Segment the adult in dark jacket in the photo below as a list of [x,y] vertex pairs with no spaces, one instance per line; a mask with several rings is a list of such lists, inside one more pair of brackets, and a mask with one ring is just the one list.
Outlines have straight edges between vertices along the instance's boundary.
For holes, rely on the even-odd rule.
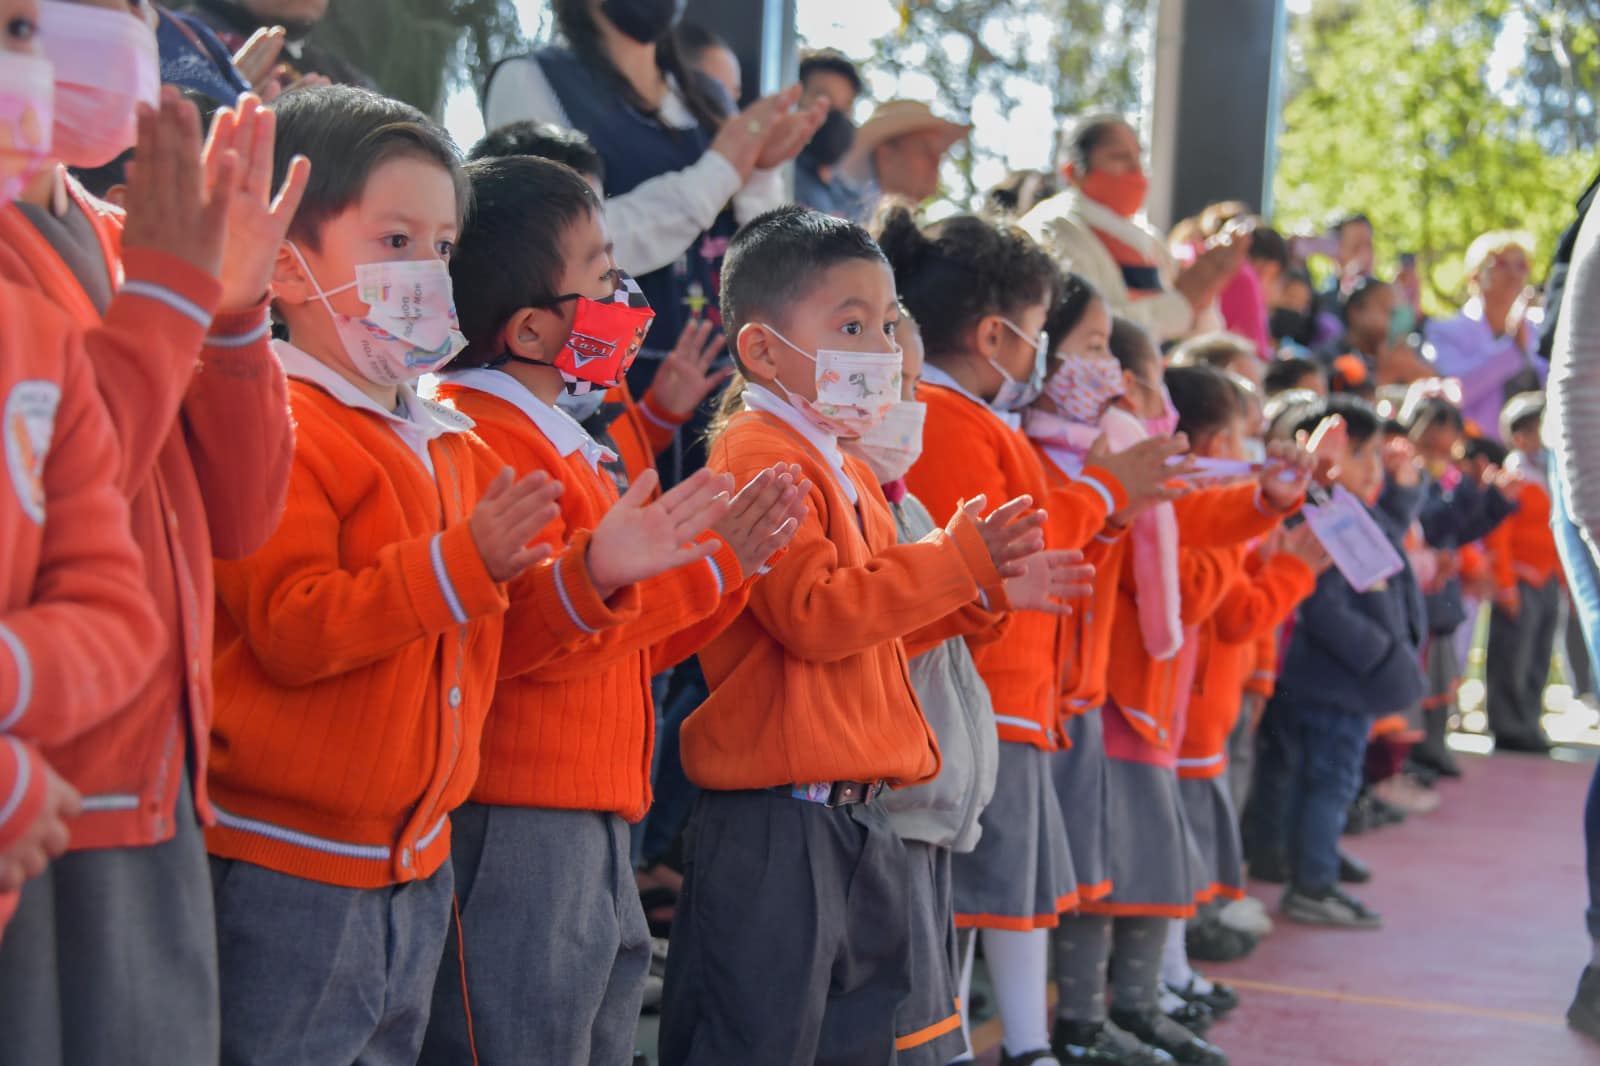
[[186,9],[213,31],[228,49],[237,54],[256,33],[281,27],[283,31],[282,52],[256,87],[267,98],[312,79],[318,84],[328,82],[372,89],[378,88],[367,75],[346,59],[323,47],[309,43],[307,39],[312,30],[326,15],[330,0],[198,0]]

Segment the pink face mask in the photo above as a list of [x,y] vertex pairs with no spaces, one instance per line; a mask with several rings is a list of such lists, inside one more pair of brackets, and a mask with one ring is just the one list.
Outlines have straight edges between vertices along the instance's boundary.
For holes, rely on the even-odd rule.
[[1122,368],[1115,358],[1107,355],[1093,356],[1069,355],[1064,357],[1059,367],[1046,382],[1044,391],[1064,418],[1071,422],[1087,425],[1098,425],[1106,409],[1124,394]]
[[1164,407],[1163,415],[1143,420],[1147,432],[1153,437],[1169,437],[1176,432],[1180,419],[1179,413],[1166,386],[1162,383],[1160,391]]
[[15,199],[44,166],[50,154],[54,95],[53,67],[49,60],[39,56],[7,55],[0,62],[0,202],[7,203]]

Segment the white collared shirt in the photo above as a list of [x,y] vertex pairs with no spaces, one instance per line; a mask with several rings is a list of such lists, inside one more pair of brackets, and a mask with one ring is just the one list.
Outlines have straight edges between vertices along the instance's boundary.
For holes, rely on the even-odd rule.
[[397,385],[400,410],[386,410],[333,368],[286,341],[274,340],[273,347],[287,376],[316,386],[347,407],[376,415],[412,450],[433,477],[434,467],[428,444],[446,433],[469,432],[475,426],[471,419],[453,408],[420,396],[410,384]]
[[998,412],[988,403],[969,391],[945,371],[931,363],[925,363],[921,379],[923,383],[935,385],[953,390],[982,407],[1014,431],[1022,428],[1022,412]]
[[777,418],[793,429],[818,450],[830,466],[838,483],[852,505],[858,504],[858,490],[845,471],[842,454],[837,437],[816,426],[797,409],[775,392],[751,381],[746,384],[742,397],[745,408],[767,414]]
[[616,461],[617,455],[594,439],[580,423],[558,407],[544,402],[515,377],[500,370],[484,368],[473,368],[440,374],[438,380],[492,395],[514,406],[526,416],[564,457],[579,451],[594,471],[598,472],[602,464]]

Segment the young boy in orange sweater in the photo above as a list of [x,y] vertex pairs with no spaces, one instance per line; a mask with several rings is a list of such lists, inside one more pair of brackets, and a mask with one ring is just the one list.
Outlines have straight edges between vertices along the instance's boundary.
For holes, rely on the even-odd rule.
[[[468,804],[452,816],[460,914],[456,942],[440,969],[423,1063],[522,1063],[533,1048],[554,1062],[606,1064],[630,1062],[651,942],[631,868],[629,826],[649,808],[654,718],[649,678],[695,651],[743,609],[750,580],[793,533],[803,509],[802,488],[787,463],[758,472],[733,501],[716,507],[715,535],[683,548],[679,566],[638,587],[638,617],[565,648],[530,648],[508,641],[485,733],[479,779]],[[618,470],[618,457],[558,406],[562,395],[584,396],[616,388],[639,347],[653,312],[615,266],[600,201],[577,173],[561,164],[525,156],[471,164],[474,210],[452,265],[467,348],[441,379],[437,394],[473,419],[485,441],[522,476],[540,470],[564,484],[560,517],[540,538],[555,547],[620,505],[654,489],[655,473]],[[675,516],[732,487],[733,477],[702,470],[662,498]]]
[[877,245],[857,225],[789,206],[754,219],[733,239],[723,269],[723,315],[743,377],[735,379],[740,406],[712,444],[710,465],[745,479],[778,462],[796,462],[810,483],[805,516],[788,551],[752,591],[748,608],[701,653],[712,695],[683,726],[683,760],[690,779],[703,790],[690,832],[689,864],[668,961],[661,1047],[662,1063],[886,1063],[895,1055],[895,1008],[910,987],[903,847],[875,800],[883,787],[924,783],[940,770],[939,752],[909,683],[903,638],[984,596],[998,604],[1005,573],[1043,546],[1042,513],[1019,517],[1031,502],[1021,498],[980,519],[981,499],[959,510],[944,528],[915,544],[901,545],[878,480],[861,460],[841,453],[838,440],[871,427],[900,395],[901,354],[893,336],[899,313],[893,277]]
[[[279,345],[298,430],[286,519],[262,551],[219,568],[218,712],[211,770],[220,823],[208,836],[218,916],[225,1063],[416,1062],[451,912],[450,815],[477,781],[480,734],[500,665],[503,630],[532,651],[579,641],[638,610],[630,585],[677,558],[683,541],[700,532],[694,511],[625,506],[543,566],[552,549],[528,543],[555,515],[559,484],[541,473],[516,482],[457,410],[419,397],[410,382],[446,363],[461,347],[447,268],[469,192],[453,146],[442,129],[408,106],[354,88],[325,88],[288,94],[277,102],[279,172],[300,152],[313,159],[313,178],[275,263],[274,294],[291,341]],[[509,616],[506,584],[526,573],[530,584]]]
[[1542,728],[1543,700],[1560,615],[1563,585],[1550,518],[1550,495],[1547,488],[1546,457],[1540,438],[1545,402],[1543,393],[1524,393],[1509,400],[1501,415],[1502,438],[1512,446],[1504,469],[1522,480],[1513,492],[1517,509],[1486,537],[1495,589],[1486,663],[1487,711],[1499,750],[1544,751],[1550,746]]
[[[204,155],[195,110],[170,89],[160,96],[154,37],[139,5],[42,2],[37,30],[55,80],[53,146],[14,204],[0,211],[0,277],[36,293],[70,318],[81,336],[121,454],[113,468],[160,624],[143,629],[144,653],[154,665],[142,687],[78,733],[51,738],[42,754],[84,797],[82,816],[73,821],[70,852],[25,890],[0,956],[0,1062],[156,1065],[216,1061],[218,1041],[215,932],[202,826],[212,819],[204,771],[211,717],[212,557],[244,555],[264,542],[280,516],[293,445],[282,375],[268,345],[265,298],[274,248],[293,209],[297,178],[275,206],[270,186],[272,131],[249,96],[219,117]],[[88,196],[63,166],[101,164],[137,142],[141,160],[126,214]]]

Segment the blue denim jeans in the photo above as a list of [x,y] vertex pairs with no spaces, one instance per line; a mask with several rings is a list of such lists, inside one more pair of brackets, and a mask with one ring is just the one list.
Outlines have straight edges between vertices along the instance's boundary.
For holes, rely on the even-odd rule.
[[1349,807],[1360,791],[1366,746],[1372,719],[1366,714],[1275,699],[1262,722],[1250,809],[1248,841],[1252,856],[1284,855],[1288,858],[1291,885],[1314,893],[1338,884],[1338,845]]
[[[1550,470],[1551,517],[1556,543],[1568,581],[1574,612],[1583,632],[1592,663],[1600,664],[1600,571],[1594,551],[1572,518],[1566,501],[1561,472],[1553,455]],[[1598,764],[1587,795],[1584,818],[1589,894],[1589,904],[1586,916],[1591,937],[1600,941],[1600,766]]]

